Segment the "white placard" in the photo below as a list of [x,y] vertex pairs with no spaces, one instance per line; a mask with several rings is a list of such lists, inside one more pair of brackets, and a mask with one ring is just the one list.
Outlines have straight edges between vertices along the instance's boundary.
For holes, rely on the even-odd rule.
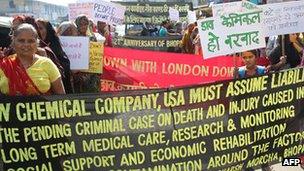
[[199,31],[203,51],[203,55],[205,59],[222,55],[231,54],[248,50],[256,49],[265,47],[265,37],[263,31],[262,23],[261,19],[263,14],[262,10],[257,12],[253,12],[241,13],[232,15],[228,14],[225,16],[208,18],[198,21]]
[[95,21],[101,21],[105,22],[109,24],[114,24],[119,25],[123,23],[124,19],[124,14],[127,8],[119,4],[109,2],[98,0],[99,1],[95,3],[93,8],[94,18]]
[[277,3],[262,5],[260,6],[263,10],[264,15],[263,24],[265,27],[265,34],[266,36],[270,36],[286,34],[303,32],[304,30],[304,1],[294,1],[290,2]]
[[247,12],[257,10],[259,10],[258,6],[255,4],[248,1],[237,1],[239,2],[234,2],[226,3],[216,4],[212,5],[212,9],[213,17],[215,17],[229,14],[230,13],[236,13]]
[[187,14],[188,19],[188,23],[193,23],[197,21],[195,20],[197,20],[195,11],[188,11],[188,16]]
[[72,70],[80,70],[89,69],[89,37],[84,37],[66,36],[61,36],[59,37],[62,44],[62,46],[70,61],[70,66]]
[[94,3],[74,3],[72,4],[68,4],[69,12],[69,19],[70,21],[74,21],[78,15],[83,14],[84,14],[90,18],[93,18],[93,13],[92,8],[93,10]]
[[179,11],[178,10],[171,7],[169,7],[169,19],[173,21],[179,21]]

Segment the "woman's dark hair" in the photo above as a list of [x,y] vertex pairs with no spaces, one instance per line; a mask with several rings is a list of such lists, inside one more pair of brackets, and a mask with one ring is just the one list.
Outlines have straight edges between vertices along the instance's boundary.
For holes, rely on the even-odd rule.
[[164,20],[163,22],[162,20],[161,26],[163,26],[168,23],[168,20]]
[[257,49],[253,49],[255,50],[249,50],[247,51],[253,54],[254,54],[255,57],[258,57],[259,55],[259,50]]
[[80,33],[81,20],[82,21],[84,21],[88,23],[89,25],[89,20],[87,16],[83,14],[81,14],[77,16],[75,20],[76,28],[77,26],[78,33]]
[[71,84],[70,79],[70,62],[68,58],[61,45],[61,44],[60,40],[55,31],[53,27],[49,21],[41,19],[39,19],[36,21],[42,23],[46,30],[46,35],[45,40],[41,41],[41,46],[44,47],[49,47],[57,59],[59,63],[57,66],[58,68],[58,65],[61,65],[63,72],[62,76],[63,76],[62,80],[66,91],[68,93],[73,93]]
[[[42,23],[46,30],[46,36],[44,42],[44,43],[48,44],[51,49],[59,59],[60,60],[62,58],[67,56],[65,52],[63,50],[58,36],[57,36],[56,32],[50,22],[46,20],[40,19],[39,19],[36,21]],[[41,39],[42,41],[42,37],[40,37]]]
[[[257,49],[253,49],[255,50],[249,50],[245,51],[248,52],[252,53],[255,57],[255,58],[259,57],[259,50]],[[242,51],[241,55],[242,57],[242,53],[243,53]]]

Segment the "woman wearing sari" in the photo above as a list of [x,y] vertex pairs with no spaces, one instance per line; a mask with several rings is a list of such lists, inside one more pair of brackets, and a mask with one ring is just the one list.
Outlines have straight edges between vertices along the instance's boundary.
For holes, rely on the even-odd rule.
[[[73,84],[75,93],[96,93],[100,92],[100,74],[95,73],[91,73],[79,71],[74,71],[73,78]],[[75,22],[78,33],[78,36],[82,36],[89,37],[89,35],[87,33],[88,28],[89,24],[89,20],[86,15],[81,14],[76,18]],[[90,39],[91,42],[94,39]]]
[[63,22],[58,26],[57,31],[57,35],[60,36],[78,36],[78,31],[76,26],[73,22],[69,21],[65,21]]
[[[48,55],[49,56],[53,56],[52,60],[56,65],[56,62],[59,63],[57,66],[59,69],[58,65],[62,67],[62,71],[61,74],[63,83],[65,88],[65,92],[69,94],[73,93],[73,91],[71,83],[71,77],[70,62],[68,58],[61,45],[60,39],[59,38],[56,33],[56,32],[49,21],[41,19],[39,19],[35,22],[37,23],[40,34],[40,47],[42,47],[48,51],[46,51]],[[49,53],[53,52],[53,54],[48,54],[49,51]]]
[[8,56],[4,58],[0,59],[0,93],[9,95],[13,96],[18,95],[35,95],[58,94],[65,94],[65,92],[61,78],[60,72],[54,63],[49,59],[45,57],[40,56],[36,54],[38,45],[38,34],[36,30],[32,25],[28,24],[22,24],[13,32],[12,42],[12,46],[14,49],[15,54]]

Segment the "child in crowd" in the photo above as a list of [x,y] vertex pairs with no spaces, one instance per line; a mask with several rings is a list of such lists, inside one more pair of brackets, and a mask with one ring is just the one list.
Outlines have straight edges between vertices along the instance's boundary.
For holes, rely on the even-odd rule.
[[266,73],[266,69],[264,66],[260,66],[256,64],[256,59],[258,55],[258,54],[257,50],[249,50],[251,51],[246,51],[241,53],[241,56],[244,62],[245,66],[240,67],[235,69],[234,75],[235,73],[235,78],[244,78],[252,76],[257,76],[262,75]]

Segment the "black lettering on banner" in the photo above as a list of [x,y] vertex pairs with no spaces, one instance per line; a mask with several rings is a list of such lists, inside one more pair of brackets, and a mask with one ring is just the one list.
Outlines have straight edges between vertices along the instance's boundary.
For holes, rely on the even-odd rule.
[[132,36],[124,36],[122,37],[115,37],[113,40],[114,45],[117,47],[125,47],[139,49],[153,50],[164,51],[168,51],[170,47],[171,48],[177,48],[181,40],[182,36],[176,36],[160,37],[156,37]]
[[76,94],[65,96],[10,97],[5,95],[0,98],[0,170],[65,170],[69,171],[78,170],[136,170],[140,169],[153,170],[239,170],[247,168],[256,168],[266,164],[280,163],[284,158],[284,165],[295,165],[299,160],[291,160],[304,154],[304,130],[301,125],[304,108],[303,97],[303,67],[257,77],[235,80],[229,80],[201,85],[164,89],[127,91],[116,94]]

